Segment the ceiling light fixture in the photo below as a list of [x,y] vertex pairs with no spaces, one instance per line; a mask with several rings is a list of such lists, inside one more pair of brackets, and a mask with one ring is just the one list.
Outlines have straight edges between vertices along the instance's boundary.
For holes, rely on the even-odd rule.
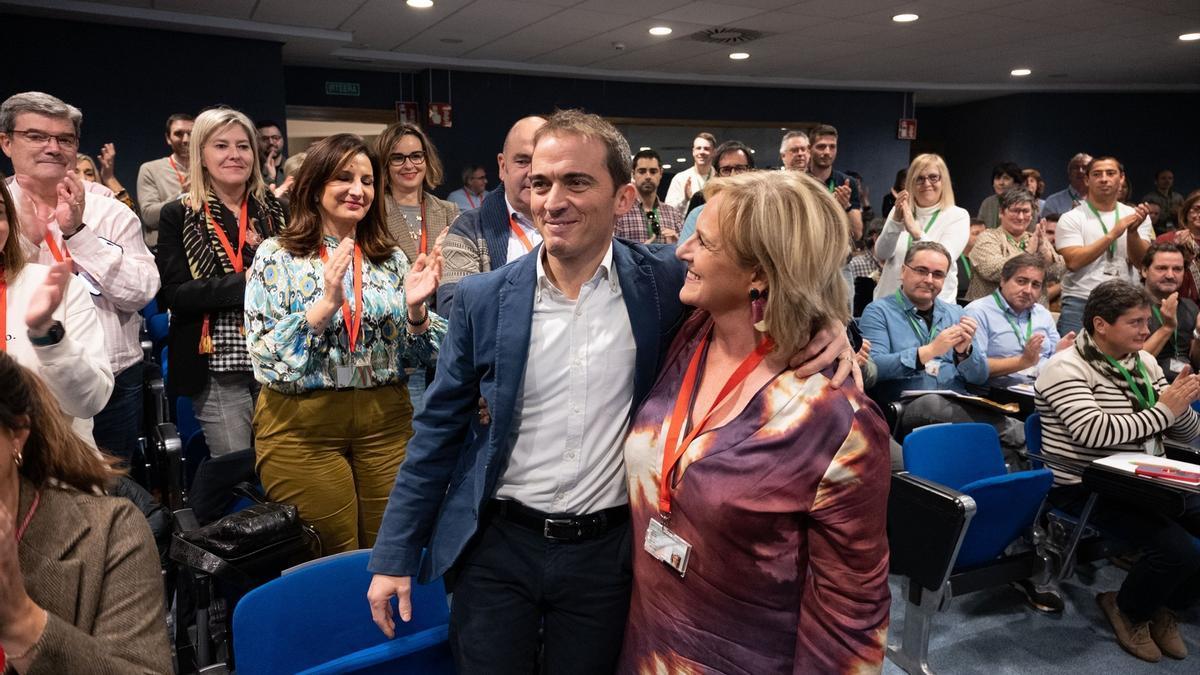
[[674,31],[672,28],[665,26],[654,26],[649,29],[649,34],[656,36],[665,36],[670,34]]
[[421,9],[429,8],[433,6],[433,0],[406,0],[406,4],[411,7]]
[[1196,41],[1200,40],[1200,33],[1186,33],[1180,35],[1178,39],[1182,41]]
[[1017,77],[1023,77],[1031,75],[1032,71],[1027,68],[1017,68],[1010,71],[1010,75]]
[[729,58],[733,60],[745,60],[751,57],[749,54],[744,52],[736,52],[729,54]]
[[640,148],[639,146],[639,151],[646,151],[651,150],[651,147],[647,146],[641,146]]
[[919,19],[919,15],[912,13],[903,13],[892,16],[892,21],[899,23],[908,23],[917,21]]
[[663,169],[671,169],[673,165],[669,164],[664,164],[660,167]]
[[681,157],[677,157],[675,161],[682,163],[687,161],[686,158]]

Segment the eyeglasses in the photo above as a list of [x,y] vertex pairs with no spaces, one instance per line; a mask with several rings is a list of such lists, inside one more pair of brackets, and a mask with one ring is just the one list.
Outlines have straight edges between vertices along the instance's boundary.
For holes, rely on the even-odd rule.
[[425,152],[421,151],[417,151],[408,154],[396,153],[391,154],[388,159],[390,167],[402,167],[406,161],[410,161],[413,166],[420,166],[425,164],[426,158]]
[[915,177],[915,183],[918,185],[926,184],[933,185],[939,184],[941,180],[941,176],[938,174],[930,174],[928,175],[919,175]]
[[935,280],[941,281],[945,279],[947,275],[947,272],[939,270],[933,270],[923,267],[913,267],[905,263],[904,266],[920,277],[931,277]]
[[1021,217],[1031,217],[1034,211],[1030,208],[1009,208],[1004,210],[1016,216]]
[[717,170],[718,175],[723,176],[730,176],[748,172],[752,169],[748,166],[749,165],[742,165],[729,165],[718,167]]
[[277,134],[273,135],[263,135],[259,137],[263,141],[271,142],[282,141],[283,139],[282,135]]
[[28,143],[36,146],[43,147],[49,144],[50,140],[54,140],[60,148],[71,150],[77,148],[79,144],[79,138],[75,135],[71,134],[57,135],[47,134],[43,132],[30,130],[12,130],[10,133],[23,136]]

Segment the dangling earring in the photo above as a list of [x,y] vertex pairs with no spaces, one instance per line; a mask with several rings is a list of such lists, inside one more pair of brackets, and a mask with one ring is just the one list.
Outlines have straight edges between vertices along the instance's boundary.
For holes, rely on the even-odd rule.
[[749,295],[752,311],[752,319],[755,328],[761,332],[766,332],[765,324],[763,320],[765,312],[765,304],[767,295],[767,291],[753,288],[749,291]]
[[18,447],[14,449],[13,458],[15,464],[17,468],[21,468],[23,461],[23,454],[20,448]]

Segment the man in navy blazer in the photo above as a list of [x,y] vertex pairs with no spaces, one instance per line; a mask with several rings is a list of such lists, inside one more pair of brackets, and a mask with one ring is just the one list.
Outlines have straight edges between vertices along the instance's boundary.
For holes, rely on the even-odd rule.
[[[394,488],[369,568],[376,573],[368,595],[377,624],[389,635],[393,628],[389,597],[399,595],[401,618],[408,620],[410,577],[426,581],[444,575],[451,594],[451,644],[460,673],[532,673],[540,653],[545,672],[612,673],[620,649],[631,583],[631,532],[621,451],[628,422],[656,376],[661,358],[686,311],[677,296],[686,271],[671,247],[649,247],[613,240],[614,221],[637,199],[630,178],[628,144],[616,129],[596,116],[568,110],[557,114],[538,132],[531,175],[533,213],[546,240],[529,255],[502,269],[461,279],[451,311],[450,330],[439,353],[438,368]],[[485,427],[477,415],[479,397],[486,399],[491,419]]]
[[531,214],[529,176],[534,134],[547,121],[542,116],[530,116],[517,121],[506,135],[502,151],[497,158],[501,186],[486,196],[478,209],[463,212],[452,224],[442,247],[444,261],[443,273],[437,293],[438,311],[447,317],[450,313],[458,282],[466,276],[497,269],[527,253],[541,241],[541,235],[534,226]]

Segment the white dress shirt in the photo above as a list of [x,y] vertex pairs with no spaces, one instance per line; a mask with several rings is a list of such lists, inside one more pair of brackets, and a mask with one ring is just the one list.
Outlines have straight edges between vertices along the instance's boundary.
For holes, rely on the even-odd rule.
[[[83,217],[84,227],[64,243],[57,222],[53,222],[48,236],[53,236],[65,254],[73,259],[76,269],[99,294],[89,292],[98,312],[98,318],[104,333],[107,351],[113,373],[118,373],[141,361],[143,357],[139,334],[142,322],[139,312],[155,295],[160,287],[160,278],[155,261],[145,244],[139,219],[127,206],[115,199],[86,189]],[[50,266],[56,262],[47,244],[42,242],[30,260]],[[23,199],[21,187],[11,177],[7,184],[14,200]],[[82,287],[85,283],[77,278]]]
[[529,350],[522,388],[515,407],[513,448],[506,468],[499,481],[497,498],[512,499],[534,509],[550,513],[586,514],[628,503],[622,454],[633,399],[636,346],[613,260],[612,244],[594,276],[582,286],[577,300],[568,299],[546,276],[543,256],[539,254]]
[[518,236],[511,229],[511,223],[515,215],[518,224],[526,236],[531,246],[535,248],[541,243],[542,237],[531,221],[521,213],[516,211],[505,196],[505,202],[509,215],[510,224],[506,262],[514,261],[529,252]]
[[47,266],[29,262],[7,288],[5,349],[17,362],[40,376],[65,412],[73,418],[72,425],[76,433],[89,444],[94,445],[92,417],[104,408],[114,387],[114,376],[106,353],[104,332],[98,319],[98,312],[82,284],[75,278],[69,282],[60,305],[52,316],[64,325],[65,337],[55,345],[35,347],[29,340],[25,320],[27,309],[35,291],[42,285],[49,271]]
[[697,170],[695,164],[687,169],[677,174],[673,177],[668,189],[668,193],[664,202],[670,205],[686,215],[690,197],[686,189],[687,183],[691,179],[691,196],[701,191],[710,176],[700,174]]

